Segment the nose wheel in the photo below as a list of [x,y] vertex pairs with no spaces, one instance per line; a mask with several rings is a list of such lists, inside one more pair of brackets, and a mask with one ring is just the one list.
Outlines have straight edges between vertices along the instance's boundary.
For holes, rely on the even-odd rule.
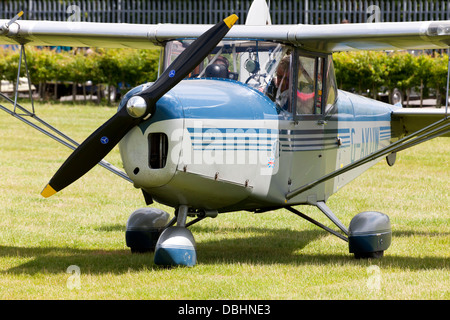
[[185,227],[173,226],[164,230],[159,239],[156,245],[154,260],[154,264],[162,266],[184,266],[191,267],[195,265],[197,260],[195,241],[191,231]]
[[197,260],[196,247],[195,241],[191,231],[187,227],[203,219],[207,215],[202,215],[188,224],[185,223],[188,215],[188,206],[183,205],[178,208],[175,218],[169,221],[169,214],[162,210],[154,208],[142,208],[137,210],[131,214],[127,222],[126,232],[125,236],[127,246],[130,247],[132,253],[140,253],[155,252],[154,261],[156,265],[165,266],[186,266],[190,267],[195,265]]
[[165,266],[186,266],[191,267],[195,265],[197,260],[196,247],[194,238],[190,230],[186,229],[186,222],[188,211],[188,207],[185,205],[178,207],[177,226],[169,227],[162,232],[156,244],[154,260],[156,265]]

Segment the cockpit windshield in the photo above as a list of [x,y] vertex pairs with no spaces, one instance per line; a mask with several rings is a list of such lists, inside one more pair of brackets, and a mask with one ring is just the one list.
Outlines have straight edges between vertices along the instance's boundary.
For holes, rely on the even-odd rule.
[[[267,41],[249,40],[223,40],[218,45],[188,76],[188,78],[221,78],[240,82],[259,91],[274,101],[277,107],[277,112],[283,116],[292,117],[292,115],[297,119],[314,116],[319,117],[330,112],[336,101],[337,92],[331,55],[303,51],[284,44]],[[163,69],[165,70],[194,40],[174,40],[167,43],[164,52],[164,58]]]
[[[191,73],[187,78],[223,78],[238,81],[252,87],[266,95],[274,101],[280,100],[279,105],[283,104],[281,88],[289,88],[289,76],[284,74],[284,72],[288,72],[291,58],[292,48],[286,45],[267,41],[245,40],[223,40],[219,44],[208,57],[203,60]],[[178,56],[183,50],[191,44],[193,40],[175,40],[167,43],[165,49],[164,69],[168,67]]]

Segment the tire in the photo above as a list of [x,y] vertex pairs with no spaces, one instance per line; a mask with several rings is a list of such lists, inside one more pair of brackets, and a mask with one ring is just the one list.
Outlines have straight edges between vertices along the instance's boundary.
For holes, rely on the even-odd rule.
[[377,251],[375,252],[364,252],[354,253],[355,260],[356,259],[379,259],[383,257],[384,253],[384,251]]
[[401,104],[403,107],[403,94],[399,89],[395,88],[390,94],[390,95],[389,99],[391,104],[395,105],[396,104]]

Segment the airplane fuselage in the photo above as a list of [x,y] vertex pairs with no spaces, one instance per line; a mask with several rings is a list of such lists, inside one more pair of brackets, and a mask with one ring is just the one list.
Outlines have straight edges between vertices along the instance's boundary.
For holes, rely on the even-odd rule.
[[[120,148],[125,170],[134,183],[135,187],[142,189],[158,202],[175,207],[183,204],[198,209],[212,209],[221,212],[246,209],[251,210],[297,204],[313,204],[318,201],[325,201],[335,192],[371,166],[375,161],[332,179],[286,201],[286,193],[344,166],[388,145],[398,138],[391,130],[391,111],[396,107],[339,90],[335,105],[321,118],[314,117],[297,120],[288,112],[279,110],[266,95],[240,82],[224,79],[185,79],[158,101],[156,111],[152,117],[129,132],[121,141]],[[130,91],[129,96],[142,90],[142,85]],[[129,98],[125,96],[121,105]]]

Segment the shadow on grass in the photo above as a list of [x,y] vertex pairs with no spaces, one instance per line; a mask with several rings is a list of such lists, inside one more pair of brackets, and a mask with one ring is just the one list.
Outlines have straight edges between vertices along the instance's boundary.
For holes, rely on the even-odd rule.
[[[299,231],[284,229],[270,229],[253,227],[240,230],[223,228],[219,229],[222,234],[235,233],[241,236],[230,239],[214,240],[203,240],[197,244],[198,264],[207,265],[246,263],[264,265],[280,264],[293,265],[337,265],[365,265],[369,263],[413,270],[430,269],[450,269],[449,258],[428,256],[422,257],[390,256],[388,251],[384,258],[377,260],[356,260],[347,250],[347,243],[341,241],[346,253],[326,254],[322,253],[312,254],[302,254],[302,249],[312,242],[329,235],[326,231],[318,230],[307,230]],[[153,253],[139,254],[131,254],[129,249],[113,250],[101,250],[79,249],[67,247],[28,247],[0,246],[0,258],[7,257],[16,258],[19,265],[9,268],[1,273],[6,274],[65,273],[69,265],[76,265],[80,267],[83,273],[98,274],[106,273],[121,274],[131,271],[154,270],[166,270],[153,264]],[[217,232],[215,228],[195,226],[193,234],[207,234]],[[19,264],[21,259],[28,261]],[[395,231],[393,239],[395,242]]]

